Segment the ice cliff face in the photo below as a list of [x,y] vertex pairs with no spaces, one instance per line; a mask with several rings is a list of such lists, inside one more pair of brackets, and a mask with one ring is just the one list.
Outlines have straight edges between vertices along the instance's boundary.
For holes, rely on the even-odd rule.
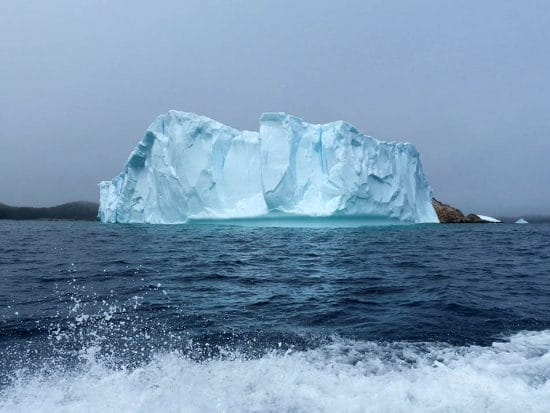
[[100,182],[100,216],[101,222],[138,223],[184,223],[191,219],[218,218],[244,218],[282,214],[325,217],[338,215],[385,218],[408,223],[439,222],[431,203],[432,194],[422,168],[417,150],[412,144],[382,142],[362,134],[350,124],[339,121],[321,125],[309,124],[296,117],[280,113],[267,113],[262,115],[259,132],[240,131],[203,116],[171,110],[156,119],[129,158],[122,173],[111,181]]

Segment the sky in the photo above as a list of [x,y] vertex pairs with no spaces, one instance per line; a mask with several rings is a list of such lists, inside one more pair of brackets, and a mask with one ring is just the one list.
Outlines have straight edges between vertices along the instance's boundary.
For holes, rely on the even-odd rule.
[[430,0],[289,1],[137,0],[2,0],[0,8],[0,202],[16,205],[48,206],[75,200],[99,200],[97,182],[115,177],[155,116],[171,109],[199,113],[240,129],[257,130],[261,112],[284,111],[316,124],[345,119],[366,134],[382,139],[413,142],[419,149],[424,168],[436,197],[469,212],[493,215],[550,214],[550,3],[545,0],[500,0],[470,1]]

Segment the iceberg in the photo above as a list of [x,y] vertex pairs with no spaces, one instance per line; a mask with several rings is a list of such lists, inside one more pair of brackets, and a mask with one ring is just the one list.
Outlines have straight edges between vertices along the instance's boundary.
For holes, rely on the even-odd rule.
[[526,224],[529,222],[523,218],[521,218],[517,220],[516,219],[515,224]]
[[384,142],[363,134],[350,124],[342,121],[319,124],[310,124],[297,117],[281,113],[264,113],[260,120],[259,132],[237,130],[207,117],[185,112],[171,111],[156,118],[135,150],[131,153],[122,173],[110,181],[99,183],[100,195],[99,219],[106,223],[132,223],[177,224],[196,220],[271,217],[351,217],[376,218],[398,223],[439,223],[432,203],[432,192],[423,171],[418,151],[411,143]]
[[486,221],[492,223],[502,223],[502,221],[496,218],[490,216],[482,215],[477,214],[477,215],[481,220]]

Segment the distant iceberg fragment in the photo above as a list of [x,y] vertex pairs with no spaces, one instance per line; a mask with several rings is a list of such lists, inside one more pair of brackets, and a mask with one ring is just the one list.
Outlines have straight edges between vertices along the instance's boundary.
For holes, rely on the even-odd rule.
[[307,123],[296,117],[281,113],[266,113],[261,116],[259,132],[240,131],[203,116],[185,112],[172,111],[160,116],[151,124],[142,140],[131,154],[122,173],[110,181],[101,182],[99,217],[102,222],[117,223],[184,223],[190,220],[247,218],[278,216],[333,217],[371,217],[406,223],[439,223],[431,202],[432,193],[422,169],[418,152],[412,144],[383,142],[362,134],[350,124],[340,121],[320,125]]
[[481,215],[477,214],[478,217],[483,220],[488,222],[495,223],[502,223],[502,221],[496,218],[489,216]]
[[517,220],[516,219],[515,224],[528,224],[528,221],[523,218],[521,218]]

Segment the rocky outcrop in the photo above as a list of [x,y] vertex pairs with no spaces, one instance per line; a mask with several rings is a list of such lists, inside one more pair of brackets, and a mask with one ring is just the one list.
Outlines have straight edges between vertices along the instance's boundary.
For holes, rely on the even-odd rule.
[[492,221],[488,221],[484,220],[477,215],[475,214],[468,214],[464,219],[463,223],[493,223]]
[[451,206],[447,204],[441,202],[433,197],[432,204],[438,217],[440,223],[494,223],[492,222],[481,219],[478,215],[474,214],[470,214],[466,216],[457,208]]
[[434,198],[432,200],[432,204],[434,208],[439,219],[440,223],[459,223],[463,221],[465,217],[463,213],[458,209],[451,206],[443,203]]

